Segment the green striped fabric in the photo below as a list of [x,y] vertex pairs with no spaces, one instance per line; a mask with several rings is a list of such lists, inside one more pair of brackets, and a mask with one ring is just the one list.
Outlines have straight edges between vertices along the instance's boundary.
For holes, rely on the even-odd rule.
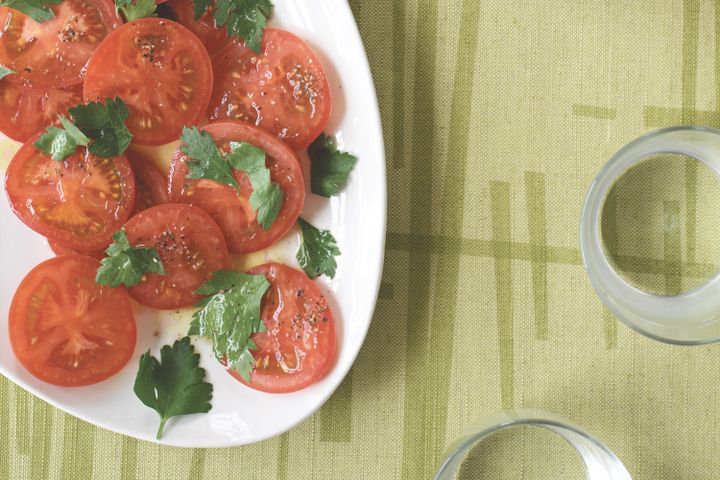
[[[679,348],[651,342],[618,323],[597,300],[582,269],[578,245],[578,222],[583,198],[596,172],[619,147],[640,134],[662,126],[691,123],[720,127],[720,3],[707,0],[633,0],[605,2],[582,0],[354,0],[352,4],[374,72],[385,132],[390,205],[384,277],[376,314],[366,342],[350,375],[325,407],[306,422],[278,438],[247,447],[216,450],[184,450],[140,442],[93,427],[44,404],[3,379],[0,383],[0,479],[413,479],[430,478],[448,445],[476,420],[503,407],[541,408],[567,417],[597,435],[619,455],[636,480],[692,480],[716,478],[720,467],[720,347]],[[628,173],[609,197],[603,216],[603,233],[610,255],[628,280],[646,288],[670,294],[698,284],[714,273],[720,263],[720,189],[714,176],[691,160],[675,158]],[[464,470],[466,478],[577,478],[580,471],[570,451],[537,433],[520,432],[488,443]]]

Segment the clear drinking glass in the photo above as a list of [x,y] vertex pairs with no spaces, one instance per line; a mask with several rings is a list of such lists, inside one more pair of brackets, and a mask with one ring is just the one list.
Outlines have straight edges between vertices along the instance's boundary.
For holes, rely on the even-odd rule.
[[580,240],[583,263],[591,283],[601,300],[616,317],[634,330],[653,339],[672,344],[693,345],[712,343],[720,341],[720,273],[716,275],[703,285],[677,295],[660,295],[643,291],[623,280],[612,266],[603,249],[600,226],[602,209],[609,191],[620,177],[630,168],[651,157],[666,154],[676,154],[693,158],[703,163],[720,176],[720,130],[702,127],[684,126],[658,130],[633,140],[615,154],[597,175],[588,192],[582,212],[580,230]]
[[471,428],[467,434],[455,442],[450,448],[438,471],[435,476],[435,480],[455,480],[461,465],[466,459],[468,454],[479,442],[496,433],[507,429],[525,426],[533,426],[546,429],[558,435],[564,439],[576,450],[584,465],[586,475],[589,480],[631,480],[631,476],[615,454],[597,439],[579,427],[560,417],[543,411],[527,409],[523,410],[504,410],[485,419],[480,423]]

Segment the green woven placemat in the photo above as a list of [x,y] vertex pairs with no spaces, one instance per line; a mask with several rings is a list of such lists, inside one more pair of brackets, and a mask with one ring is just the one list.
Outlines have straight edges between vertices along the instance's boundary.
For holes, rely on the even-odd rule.
[[[720,126],[720,6],[710,0],[545,1],[510,0],[354,0],[352,4],[374,72],[384,124],[389,174],[389,218],[385,268],[381,296],[368,338],[349,377],[323,410],[289,433],[250,447],[205,451],[158,447],[98,429],[59,412],[4,381],[0,382],[0,478],[123,479],[429,479],[447,445],[473,421],[502,407],[539,407],[567,417],[606,441],[638,480],[692,480],[716,478],[720,467],[720,347],[678,348],[649,341],[616,322],[595,297],[580,264],[577,232],[582,199],[594,175],[614,151],[637,135],[659,127],[685,123]],[[620,257],[637,257],[623,266],[640,280],[675,289],[711,275],[719,257],[716,187],[693,162],[677,168],[675,190],[656,189],[656,211],[676,226],[664,233],[656,231],[638,253],[636,230],[618,215],[616,245]],[[513,457],[520,473],[528,460],[539,458],[527,444]],[[545,472],[554,472],[554,454],[549,454]]]

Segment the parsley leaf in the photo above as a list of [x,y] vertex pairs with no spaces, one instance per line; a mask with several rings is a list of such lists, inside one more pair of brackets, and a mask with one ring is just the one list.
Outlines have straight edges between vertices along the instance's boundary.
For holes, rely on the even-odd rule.
[[115,6],[116,12],[121,11],[128,22],[141,18],[155,16],[156,8],[156,4],[155,0],[115,0]]
[[90,153],[103,157],[110,157],[124,153],[130,144],[133,137],[124,122],[129,114],[129,110],[125,103],[118,97],[114,99],[107,99],[104,106],[101,102],[91,102],[86,105],[80,105],[69,110],[78,128],[86,135],[94,140],[89,147]]
[[330,197],[338,193],[346,184],[350,173],[353,169],[358,159],[349,153],[338,151],[335,142],[334,138],[321,134],[308,148],[308,153],[311,160],[311,191],[316,194],[326,197]]
[[34,146],[51,155],[54,160],[62,161],[75,152],[78,146],[88,146],[89,152],[102,157],[110,157],[124,153],[133,138],[124,123],[130,111],[120,98],[106,100],[106,106],[98,102],[92,102],[86,105],[81,105],[68,109],[74,120],[74,124],[67,118],[61,115],[58,118],[63,128],[51,126],[34,142]]
[[171,417],[196,413],[205,413],[210,411],[213,388],[212,384],[204,381],[205,375],[205,370],[199,367],[199,354],[194,353],[194,346],[190,343],[190,339],[186,336],[170,345],[163,346],[160,353],[160,362],[150,354],[149,350],[141,356],[139,368],[135,381],[133,390],[142,403],[158,412],[161,419],[156,438],[160,439],[166,422]]
[[[270,0],[216,0],[214,18],[217,26],[226,26],[229,37],[235,36],[240,39],[244,39],[247,47],[259,53],[263,32],[268,20],[272,13],[273,6]],[[210,0],[194,0],[194,13],[196,21],[202,16],[210,5]]]
[[212,279],[206,282],[194,294],[209,296],[198,303],[199,310],[194,314],[188,335],[197,335],[211,339],[213,343],[213,352],[218,359],[226,362],[227,366],[237,371],[245,380],[250,381],[250,374],[254,365],[254,359],[250,350],[258,348],[250,338],[253,333],[266,331],[260,316],[261,300],[270,285],[264,275],[252,275],[226,270],[214,272]]
[[191,161],[186,161],[189,171],[188,177],[192,179],[207,178],[231,186],[238,190],[240,189],[233,175],[232,169],[220,151],[209,133],[205,131],[200,131],[195,127],[190,128],[184,127],[181,137],[182,143],[181,150],[190,157]]
[[226,158],[231,166],[246,173],[254,190],[249,199],[250,205],[257,214],[257,222],[266,230],[270,229],[278,215],[283,201],[283,194],[278,184],[271,182],[270,171],[265,165],[266,152],[263,150],[245,142],[230,142],[231,151]]
[[49,5],[60,4],[62,0],[4,0],[0,2],[0,6],[8,7],[19,11],[27,15],[37,22],[43,22],[54,18],[54,12],[49,7]]
[[61,161],[73,154],[79,145],[88,146],[90,139],[86,136],[68,119],[64,116],[60,114],[59,121],[64,129],[51,126],[32,144],[37,148],[51,155],[52,159],[57,161]]
[[298,218],[298,223],[301,228],[303,240],[296,254],[297,259],[303,269],[309,277],[314,278],[323,274],[331,278],[335,277],[337,265],[335,257],[341,255],[335,239],[332,235],[329,230],[321,230],[315,227],[301,218]]
[[283,200],[283,194],[278,184],[271,182],[270,171],[265,165],[266,152],[246,142],[230,142],[230,152],[224,157],[208,132],[199,130],[195,127],[190,128],[184,127],[181,137],[182,143],[181,150],[190,158],[186,163],[189,170],[188,177],[192,179],[210,179],[233,187],[239,192],[240,188],[233,174],[233,169],[241,170],[247,175],[253,189],[249,199],[250,205],[256,213],[258,223],[266,230],[270,228],[278,216]]
[[164,267],[157,251],[153,248],[133,247],[127,238],[125,230],[121,229],[112,236],[114,242],[104,251],[108,256],[102,259],[96,274],[96,282],[103,285],[107,285],[113,288],[123,284],[128,287],[136,286],[141,280],[145,273],[157,273],[165,276]]
[[1,79],[8,75],[16,73],[13,70],[0,66],[0,79]]

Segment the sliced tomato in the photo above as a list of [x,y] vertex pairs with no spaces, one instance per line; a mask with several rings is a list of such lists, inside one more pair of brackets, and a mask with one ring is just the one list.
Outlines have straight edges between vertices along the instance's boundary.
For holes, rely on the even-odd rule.
[[15,294],[10,308],[8,329],[11,344],[18,361],[33,375],[43,381],[59,386],[81,386],[97,383],[110,377],[122,369],[133,355],[136,341],[136,326],[129,296],[124,288],[109,288],[95,283],[95,273],[100,264],[96,259],[80,255],[67,255],[49,259],[35,267],[22,281]]
[[194,34],[176,22],[158,18],[144,18],[126,24],[114,31],[96,50],[88,64],[84,85],[84,97],[86,101],[103,101],[108,98],[121,97],[131,110],[126,124],[134,136],[133,142],[142,145],[161,145],[178,139],[184,126],[198,123],[203,117],[208,103],[213,77],[211,62],[204,47]]
[[128,151],[127,154],[135,174],[136,188],[136,196],[135,207],[133,215],[156,205],[168,203],[169,199],[167,177],[149,160],[132,151]]
[[25,224],[54,243],[80,251],[94,251],[103,249],[110,243],[112,234],[118,230],[129,217],[135,202],[135,183],[130,165],[125,155],[109,158],[96,157],[82,147],[63,161],[52,160],[48,155],[33,146],[33,139],[22,146],[13,158],[6,173],[6,190],[13,210]]
[[191,306],[201,298],[193,293],[218,270],[228,268],[229,264],[229,256],[226,244],[221,231],[209,215],[199,208],[183,204],[165,204],[150,208],[132,217],[125,225],[128,240],[134,246],[141,246],[156,249],[160,255],[166,275],[148,273],[141,283],[129,289],[131,296],[141,304],[158,309],[174,309]]
[[57,87],[66,87],[82,83],[82,71],[92,53],[108,34],[122,23],[115,13],[110,0],[64,0],[60,3],[46,5],[55,13],[52,19],[39,23],[19,11],[6,7],[0,7],[0,65],[13,70],[18,79],[27,80],[39,85],[47,85]]
[[226,27],[218,27],[214,19],[214,1],[200,18],[196,20],[194,14],[194,4],[193,0],[168,0],[167,5],[171,10],[175,17],[176,21],[192,31],[200,40],[205,46],[208,52],[211,57],[220,50],[223,46],[231,41],[228,36]]
[[19,83],[10,81],[12,74],[0,80],[0,131],[9,137],[20,142],[25,142],[56,121],[59,114],[68,116],[68,109],[82,103],[82,85],[64,88],[37,86],[32,82],[26,81]]
[[103,259],[106,256],[104,251],[102,250],[91,252],[80,252],[77,250],[67,247],[48,241],[48,244],[51,249],[57,256],[66,255],[77,255],[79,254],[86,255],[99,260]]
[[289,145],[295,152],[305,148],[326,128],[332,108],[331,94],[325,71],[319,59],[307,43],[287,31],[275,29],[265,29],[260,55],[238,43],[228,43],[213,59],[215,83],[207,114],[211,121],[225,118],[236,119],[252,124],[272,133]]
[[271,393],[285,393],[300,390],[316,382],[324,376],[331,367],[335,357],[336,341],[334,317],[326,299],[315,283],[302,272],[282,264],[269,263],[250,269],[249,274],[264,275],[271,284],[261,303],[261,318],[266,328],[266,332],[253,334],[252,339],[259,348],[253,352],[255,363],[249,384],[234,370],[227,370],[238,380],[255,389]]
[[244,173],[236,170],[234,176],[240,187],[240,195],[233,187],[210,180],[194,180],[187,178],[188,168],[186,164],[187,157],[178,147],[173,158],[170,173],[170,196],[172,201],[190,203],[200,207],[210,214],[223,231],[231,253],[248,253],[261,250],[269,246],[286,234],[296,221],[303,206],[305,193],[302,171],[294,154],[284,144],[268,133],[240,122],[224,121],[207,125],[202,129],[211,135],[221,150],[225,152],[229,150],[229,141],[245,141],[266,151],[266,165],[270,171],[272,182],[278,183],[283,193],[283,204],[277,217],[270,229],[266,230],[257,223],[255,213],[248,202],[253,190],[250,181]]

